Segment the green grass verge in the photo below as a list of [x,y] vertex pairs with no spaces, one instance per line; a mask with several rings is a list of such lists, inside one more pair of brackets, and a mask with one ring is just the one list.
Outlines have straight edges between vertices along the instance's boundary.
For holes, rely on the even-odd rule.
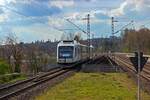
[[[40,95],[35,98],[37,100],[136,100],[136,92],[137,88],[134,82],[130,79],[129,79],[127,75],[122,73],[82,73],[77,73],[77,74],[66,80],[60,84],[56,85],[56,86],[51,88],[47,91]],[[142,92],[142,100],[150,100],[150,95],[149,95],[146,93]]]
[[9,83],[14,83],[14,82],[27,79],[28,78],[24,75],[22,75],[18,77],[9,81]]
[[15,75],[10,75],[8,76],[7,76],[0,78],[0,84],[10,83],[14,83],[14,82],[27,79],[27,76],[25,75],[19,75],[13,76]]

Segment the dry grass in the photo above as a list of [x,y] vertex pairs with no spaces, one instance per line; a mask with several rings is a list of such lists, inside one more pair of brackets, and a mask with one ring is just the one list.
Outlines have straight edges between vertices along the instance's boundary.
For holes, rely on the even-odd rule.
[[[50,89],[36,98],[36,100],[136,100],[136,92],[137,88],[134,82],[130,79],[129,79],[127,75],[122,73],[99,73],[101,74],[95,73],[77,73],[76,75],[68,79],[54,87]],[[142,92],[142,100],[150,100],[150,95],[146,94],[147,93]]]

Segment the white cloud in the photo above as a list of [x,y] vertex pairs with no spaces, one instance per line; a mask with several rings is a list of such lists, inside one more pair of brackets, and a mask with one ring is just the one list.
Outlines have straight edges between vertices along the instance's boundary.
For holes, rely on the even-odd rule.
[[93,10],[89,12],[78,12],[68,13],[64,15],[66,19],[76,20],[74,21],[78,24],[83,24],[81,25],[86,24],[83,22],[86,22],[82,20],[85,18],[87,18],[87,15],[90,14],[90,20],[91,24],[96,23],[100,23],[104,21],[100,19],[95,16],[97,14],[102,13],[100,14],[105,14],[108,12],[101,10]]
[[48,24],[52,27],[62,28],[65,24],[66,20],[65,22],[65,19],[56,17],[48,17]]
[[131,10],[139,11],[143,11],[143,10],[147,9],[150,4],[150,0],[128,0],[124,1],[127,3],[127,6],[123,8],[125,9],[130,8],[128,7],[133,8]]
[[30,4],[32,2],[36,2],[36,0],[5,0],[8,2],[6,3],[11,3],[15,4],[19,3],[26,4]]
[[70,7],[75,5],[73,4],[75,4],[73,0],[68,0],[70,1],[64,0],[65,1],[61,0],[63,1],[59,0],[53,0],[55,1],[50,1],[49,4],[50,6],[54,6],[59,8],[62,9],[64,7]]
[[[20,39],[22,38],[23,40],[21,41],[25,41],[27,38],[27,41],[33,41],[35,40],[30,40],[26,37],[25,36],[26,36],[25,33],[30,34],[32,35],[30,36],[34,38],[32,39],[39,40],[46,40],[50,39],[52,40],[56,39],[59,40],[61,38],[62,32],[56,30],[48,26],[48,25],[35,24],[31,26],[22,27],[24,26],[12,27],[12,32],[16,34]],[[24,39],[23,37],[24,36]],[[36,38],[38,39],[35,39]]]
[[111,10],[108,14],[110,15],[108,16],[119,16],[124,15],[124,9],[127,5],[128,3],[127,2],[123,2],[120,6],[119,8]]
[[9,11],[4,8],[2,8],[2,12],[3,11],[0,15],[0,20],[1,24],[3,22],[5,22],[9,20],[12,13],[9,12],[11,11]]
[[150,0],[126,0],[119,6],[120,7],[112,10],[111,9],[109,16],[119,16],[127,14],[126,13],[126,10],[128,12],[132,11],[141,12],[146,10],[149,9],[150,4]]
[[6,0],[0,0],[0,5],[4,6],[7,2]]
[[66,19],[79,20],[80,20],[87,17],[88,14],[90,14],[90,18],[95,18],[95,12],[91,11],[92,12],[78,12],[68,13],[64,15]]
[[67,13],[64,15],[66,19],[76,19],[80,18],[79,15],[80,17],[80,13],[78,12],[75,12],[71,13]]
[[9,17],[5,14],[1,14],[0,17],[0,23],[5,22],[8,18]]

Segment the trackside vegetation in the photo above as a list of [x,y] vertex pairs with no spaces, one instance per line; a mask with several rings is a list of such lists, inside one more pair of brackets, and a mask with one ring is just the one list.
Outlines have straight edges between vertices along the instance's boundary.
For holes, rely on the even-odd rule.
[[0,75],[7,74],[11,72],[9,65],[3,60],[0,59]]
[[27,79],[27,76],[26,75],[18,74],[8,74],[4,75],[1,75],[0,78],[0,84],[9,83],[14,83],[14,82],[22,80]]
[[[136,100],[136,92],[137,88],[135,84],[132,79],[129,78],[126,74],[122,73],[77,73],[77,74],[66,80],[60,84],[56,85],[56,86],[51,88],[35,98],[37,100]],[[144,92],[142,92],[142,100],[148,100],[150,99],[150,95]]]
[[26,79],[26,76],[18,73],[12,73],[12,71],[8,63],[5,61],[1,59],[0,60],[0,84],[7,83],[15,82],[16,81]]

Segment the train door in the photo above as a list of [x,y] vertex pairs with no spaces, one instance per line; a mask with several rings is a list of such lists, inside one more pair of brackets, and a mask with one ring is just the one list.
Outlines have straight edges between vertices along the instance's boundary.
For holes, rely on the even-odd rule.
[[74,54],[73,61],[75,62],[77,58],[77,49],[75,45],[74,48]]
[[81,48],[82,47],[78,46],[78,60],[81,60]]

